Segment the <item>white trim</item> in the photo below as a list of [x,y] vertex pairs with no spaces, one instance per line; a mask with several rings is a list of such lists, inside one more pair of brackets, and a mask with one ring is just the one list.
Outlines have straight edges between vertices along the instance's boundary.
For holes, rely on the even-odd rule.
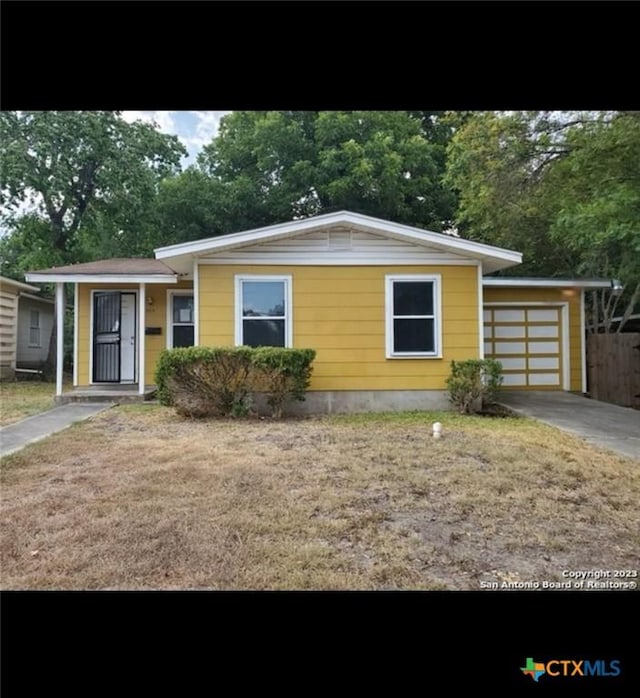
[[516,301],[502,302],[486,301],[484,306],[559,306],[567,302],[559,301]]
[[286,304],[284,320],[285,322],[285,347],[289,348],[293,346],[293,317],[292,284],[292,275],[265,275],[243,274],[236,274],[234,277],[234,340],[235,346],[241,346],[243,341],[242,324],[242,300],[241,283],[245,281],[285,282],[285,294]]
[[290,237],[315,230],[321,230],[336,226],[351,226],[377,233],[442,249],[457,250],[515,264],[522,262],[521,253],[422,229],[347,211],[342,211],[216,237],[203,240],[184,243],[154,249],[156,259],[165,259],[186,254],[197,254],[207,251],[218,251],[240,247],[257,242]]
[[585,302],[585,290],[582,288],[580,299],[580,324],[581,346],[581,375],[582,393],[587,394],[587,378],[586,355],[586,340],[587,342],[586,333]]
[[199,346],[199,327],[200,323],[199,302],[199,267],[198,260],[194,258],[193,277],[194,312],[194,346]]
[[372,256],[366,255],[356,255],[352,253],[340,254],[336,257],[336,252],[311,252],[305,255],[294,253],[282,253],[272,258],[264,254],[254,253],[243,256],[228,256],[210,259],[206,258],[198,258],[199,265],[234,265],[243,264],[277,266],[287,265],[306,266],[388,266],[392,265],[415,266],[433,265],[442,266],[477,266],[478,260],[461,258],[457,260],[422,257],[414,251],[399,255]]
[[[79,287],[76,282],[74,285],[74,337],[73,360],[73,386],[78,387],[78,379],[79,369],[78,365],[79,349]],[[91,339],[90,342],[92,344]]]
[[587,288],[611,288],[611,280],[550,279],[503,278],[483,278],[483,285],[489,287],[531,287],[554,288],[568,287]]
[[[89,300],[90,306],[89,348],[89,385],[104,385],[102,382],[95,383],[93,379],[93,355],[94,333],[94,293],[104,293],[115,292],[132,294],[136,296],[136,308],[138,305],[138,297],[139,293],[138,289],[122,288],[97,288],[95,289],[90,289],[90,296]],[[140,340],[136,336],[136,345],[135,350],[139,356]],[[139,372],[138,356],[135,362]]]
[[[442,349],[441,318],[442,314],[441,303],[441,274],[387,274],[385,278],[385,342],[387,359],[442,359]],[[412,281],[433,281],[434,329],[434,352],[395,353],[393,349],[393,322],[394,318],[393,307],[393,283],[398,282],[409,282]]]
[[63,371],[64,349],[64,314],[65,310],[64,293],[64,284],[61,282],[56,282],[56,300],[55,311],[57,327],[56,346],[56,396],[61,396],[63,387]]
[[138,391],[140,395],[144,395],[145,389],[145,365],[146,337],[145,333],[146,321],[146,284],[141,282],[139,286],[138,303],[138,339],[136,348],[138,353]]
[[[173,298],[176,296],[194,296],[194,301],[193,323],[194,329],[194,346],[195,344],[195,298],[194,289],[167,289],[166,294],[166,340],[165,345],[167,349],[173,348]],[[188,325],[190,323],[175,323],[178,324]]]
[[563,368],[563,390],[568,391],[570,390],[570,335],[569,312],[569,304],[566,302],[561,304],[562,308],[561,312],[562,322]]
[[563,384],[562,389],[565,391],[570,391],[570,335],[569,312],[569,303],[565,301],[551,302],[493,302],[489,301],[482,307],[490,308],[496,306],[540,307],[555,307],[561,309],[562,355],[562,362]]
[[484,345],[484,315],[483,292],[482,266],[479,262],[477,266],[477,285],[478,307],[478,339],[479,357],[481,360],[485,358]]
[[99,283],[142,283],[149,284],[156,283],[161,284],[178,283],[178,275],[161,274],[139,275],[113,274],[83,274],[29,273],[24,276],[32,281],[41,282],[62,282]]

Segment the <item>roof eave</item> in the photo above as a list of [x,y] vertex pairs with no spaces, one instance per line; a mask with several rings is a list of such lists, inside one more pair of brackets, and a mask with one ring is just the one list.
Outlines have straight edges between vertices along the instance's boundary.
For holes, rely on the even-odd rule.
[[352,225],[379,235],[383,234],[424,246],[445,249],[481,260],[497,259],[508,263],[491,269],[495,271],[522,262],[522,255],[518,252],[416,228],[359,214],[344,212],[339,212],[218,237],[154,249],[156,259],[168,259],[192,255],[196,256],[207,253],[214,254],[269,240],[281,239],[328,228],[337,225]]
[[514,278],[483,278],[483,286],[494,287],[528,287],[551,288],[610,288],[612,285],[610,280],[592,280],[570,279],[529,279],[512,277]]
[[174,284],[178,282],[178,276],[174,274],[116,274],[94,273],[74,274],[44,273],[33,272],[25,274],[25,278],[30,281],[38,282],[55,283],[67,282],[74,283],[90,283],[94,282],[105,283],[138,283],[161,284]]

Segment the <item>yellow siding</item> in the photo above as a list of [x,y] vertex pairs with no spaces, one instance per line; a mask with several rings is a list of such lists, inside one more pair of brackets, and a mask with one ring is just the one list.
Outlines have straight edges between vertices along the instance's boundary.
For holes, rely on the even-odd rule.
[[[478,331],[477,267],[472,266],[364,266],[360,267],[304,266],[273,266],[201,265],[199,269],[200,291],[199,297],[200,345],[232,345],[234,341],[234,278],[236,274],[254,273],[292,276],[293,314],[293,346],[313,348],[318,351],[310,390],[361,390],[444,389],[451,359],[477,358],[479,354]],[[385,359],[385,275],[394,274],[441,274],[443,359]]]
[[581,318],[580,289],[574,288],[557,289],[537,288],[514,288],[486,287],[484,291],[484,303],[489,304],[493,302],[519,302],[523,303],[532,302],[563,303],[569,303],[569,335],[570,349],[569,353],[570,391],[582,391],[582,366],[581,362],[582,352]]
[[[145,384],[153,384],[156,363],[162,349],[166,348],[167,338],[166,315],[167,291],[192,288],[192,282],[181,282],[169,285],[151,284],[146,286],[146,297],[152,299],[152,305],[146,304],[146,327],[161,327],[161,335],[149,335],[145,337]],[[81,387],[91,384],[90,367],[90,318],[91,290],[107,290],[139,290],[139,284],[87,284],[83,283],[79,285],[78,332],[79,350],[78,373],[78,383]]]

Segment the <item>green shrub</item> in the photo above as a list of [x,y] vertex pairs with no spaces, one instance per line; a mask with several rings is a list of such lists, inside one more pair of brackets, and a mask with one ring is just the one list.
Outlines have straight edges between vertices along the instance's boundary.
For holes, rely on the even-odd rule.
[[292,399],[304,401],[306,391],[309,385],[312,371],[312,363],[316,354],[315,350],[309,349],[285,349],[273,347],[257,347],[252,354],[252,363],[255,371],[254,375],[255,381],[252,389],[266,393],[267,404],[272,408],[272,417],[281,418],[284,405]]
[[190,347],[166,350],[160,354],[155,377],[160,403],[166,405],[173,405],[180,414],[192,417],[215,415],[240,417],[248,414],[254,395],[263,393],[274,417],[280,417],[285,404],[291,399],[303,400],[310,381],[311,364],[315,357],[315,351],[307,349],[289,349],[270,347]]
[[467,414],[480,411],[486,407],[495,403],[498,391],[502,383],[502,365],[498,361],[491,359],[478,360],[473,359],[462,361],[451,361],[451,374],[446,380],[450,400],[461,413]]
[[181,415],[193,417],[201,417],[211,415],[219,415],[240,414],[244,412],[249,391],[248,386],[248,378],[251,372],[251,350],[247,347],[224,348],[194,347],[165,350],[160,354],[155,377],[160,403],[166,405],[173,405]]

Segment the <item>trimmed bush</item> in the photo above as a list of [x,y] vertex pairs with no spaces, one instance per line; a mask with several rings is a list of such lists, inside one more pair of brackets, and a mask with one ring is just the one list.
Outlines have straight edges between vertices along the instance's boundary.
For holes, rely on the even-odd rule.
[[315,352],[309,349],[288,349],[272,347],[244,347],[193,347],[165,350],[160,354],[155,377],[160,403],[166,405],[173,405],[180,414],[191,417],[218,416],[244,416],[249,413],[253,395],[263,392],[275,418],[279,418],[286,403],[292,399],[303,400],[309,384]]
[[267,404],[271,407],[273,418],[280,418],[285,404],[292,400],[304,401],[305,392],[309,386],[312,369],[311,365],[316,355],[315,349],[285,349],[273,347],[257,347],[252,354],[252,364],[254,368],[254,390],[266,393]]
[[503,381],[502,372],[502,365],[494,359],[451,361],[451,374],[446,380],[450,400],[461,413],[468,414],[481,411],[486,407],[495,403],[498,391]]

